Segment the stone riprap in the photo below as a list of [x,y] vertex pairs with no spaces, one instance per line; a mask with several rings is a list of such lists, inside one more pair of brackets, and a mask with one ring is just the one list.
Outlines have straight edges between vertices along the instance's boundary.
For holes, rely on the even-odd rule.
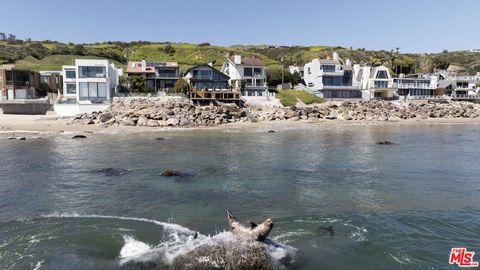
[[452,102],[446,103],[416,102],[362,101],[329,102],[310,106],[301,106],[280,108],[276,107],[239,107],[234,104],[226,104],[203,106],[195,106],[187,99],[168,100],[164,98],[140,97],[138,98],[115,98],[110,107],[106,111],[79,115],[75,116],[72,121],[77,124],[111,126],[177,127],[206,127],[239,122],[254,122],[286,120],[290,121],[307,120],[311,121],[326,120],[365,121],[397,121],[407,119],[452,118],[480,118],[480,105],[468,102]]

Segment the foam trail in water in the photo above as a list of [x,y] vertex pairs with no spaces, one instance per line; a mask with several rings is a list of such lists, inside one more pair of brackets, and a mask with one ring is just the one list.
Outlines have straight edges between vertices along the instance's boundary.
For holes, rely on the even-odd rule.
[[162,222],[155,220],[143,218],[129,217],[118,216],[108,215],[83,214],[72,213],[54,213],[45,215],[41,217],[48,218],[93,218],[112,219],[125,220],[145,222],[155,224],[164,227],[165,229],[179,232],[187,234],[193,234],[194,232],[187,228],[181,226],[177,224]]

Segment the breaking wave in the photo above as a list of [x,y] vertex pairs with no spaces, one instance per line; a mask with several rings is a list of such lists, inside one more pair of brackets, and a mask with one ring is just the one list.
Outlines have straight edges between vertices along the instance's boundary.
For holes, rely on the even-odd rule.
[[[105,215],[99,215],[68,213],[52,213],[54,214],[43,215],[44,218],[88,218],[125,220],[143,222],[154,224],[162,227],[168,233],[161,242],[155,245],[145,243],[136,239],[131,235],[122,235],[124,243],[120,251],[118,256],[121,265],[131,261],[142,262],[148,262],[153,261],[168,265],[172,264],[177,257],[184,255],[200,247],[211,246],[230,246],[233,244],[239,244],[238,238],[228,231],[223,231],[212,236],[208,235],[204,235],[177,224],[142,218]],[[291,264],[294,260],[296,249],[290,246],[276,242],[272,240],[265,241],[267,254],[273,265],[277,266],[287,261]],[[258,245],[258,242],[242,242],[241,245],[253,245]],[[209,259],[204,257],[203,259]]]

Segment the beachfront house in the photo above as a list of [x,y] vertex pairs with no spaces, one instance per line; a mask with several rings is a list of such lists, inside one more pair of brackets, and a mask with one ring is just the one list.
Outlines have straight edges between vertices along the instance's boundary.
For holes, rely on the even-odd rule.
[[111,100],[115,95],[117,87],[119,83],[119,78],[123,73],[122,69],[116,68],[114,64],[102,59],[75,59],[75,65],[66,65],[62,67],[63,81],[63,95],[59,103],[54,104],[54,108],[57,113],[64,116],[71,116],[81,113],[104,110],[108,107]]
[[252,97],[265,97],[269,96],[267,81],[266,66],[260,59],[253,57],[243,57],[240,55],[235,55],[231,57],[227,57],[227,61],[223,65],[221,71],[230,77],[230,81],[229,81],[233,88],[241,89],[242,95],[247,98]]
[[384,66],[378,66],[372,67],[367,65],[363,66],[356,64],[354,67],[354,79],[359,88],[362,92],[363,99],[369,100],[374,98],[379,99],[389,100],[394,99],[395,91],[393,79],[388,68]]
[[119,82],[119,77],[122,73],[122,69],[117,69],[113,63],[109,63],[108,60],[96,59],[75,59],[75,65],[69,66],[63,66],[64,98],[68,100],[71,103],[91,104],[94,103],[106,103],[110,101],[115,94],[115,90]]
[[45,114],[49,107],[49,101],[46,96],[47,94],[46,89],[41,87],[40,80],[40,75],[38,72],[26,70],[16,69],[14,65],[5,65],[0,67],[0,107],[4,114]]
[[347,59],[344,64],[341,62],[337,53],[334,53],[332,59],[315,59],[304,65],[304,80],[308,88],[317,95],[324,98],[337,98],[341,99],[348,98],[362,98],[361,92],[357,86],[353,84],[353,73],[351,61]]
[[40,86],[40,73],[33,71],[16,69],[14,65],[4,65],[0,67],[0,100],[28,99],[33,99],[45,96],[44,92]]
[[168,91],[172,90],[176,82],[179,78],[179,68],[178,63],[174,62],[147,62],[144,60],[140,61],[129,61],[127,67],[127,77],[137,76],[145,78],[146,85],[148,88],[153,89],[157,91]]
[[241,92],[237,89],[233,89],[229,84],[230,77],[229,76],[214,68],[212,63],[207,64],[203,64],[192,67],[185,71],[183,78],[189,84],[190,90],[189,97],[194,103],[217,102],[230,102],[241,103]]
[[394,86],[397,90],[398,95],[403,98],[412,99],[428,99],[438,95],[437,94],[438,76],[432,75],[417,75],[413,77],[407,77],[402,73],[398,78],[394,78]]
[[443,95],[454,98],[459,98],[476,95],[477,93],[477,88],[475,78],[468,76],[456,76],[454,77],[439,81],[438,88]]

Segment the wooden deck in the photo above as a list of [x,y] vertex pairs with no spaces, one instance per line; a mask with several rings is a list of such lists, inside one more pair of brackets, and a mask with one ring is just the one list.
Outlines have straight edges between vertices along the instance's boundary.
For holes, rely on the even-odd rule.
[[192,90],[190,93],[190,99],[193,100],[209,100],[228,101],[240,101],[241,99],[241,93],[238,91],[210,91]]

